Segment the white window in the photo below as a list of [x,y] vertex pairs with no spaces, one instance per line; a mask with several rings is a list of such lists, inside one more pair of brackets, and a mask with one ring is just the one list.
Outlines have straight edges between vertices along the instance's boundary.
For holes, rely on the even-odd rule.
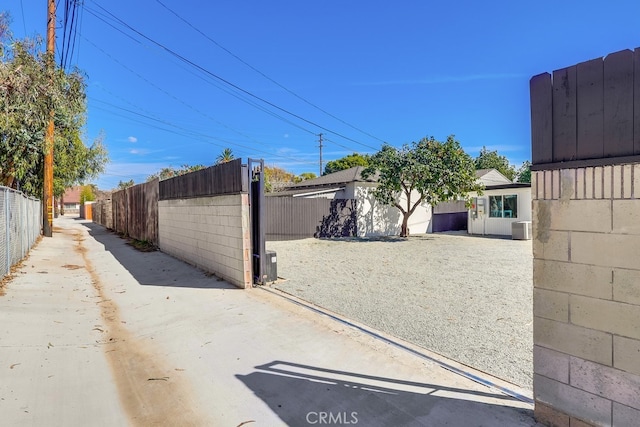
[[489,196],[489,205],[490,209],[489,213],[489,217],[500,218],[517,218],[517,195],[501,195],[499,196]]

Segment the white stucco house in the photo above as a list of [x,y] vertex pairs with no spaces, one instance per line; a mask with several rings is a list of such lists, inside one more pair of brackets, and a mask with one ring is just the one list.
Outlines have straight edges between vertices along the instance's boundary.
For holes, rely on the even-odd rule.
[[[374,199],[373,192],[377,184],[375,177],[363,178],[361,174],[364,167],[359,166],[326,175],[291,186],[285,191],[277,193],[278,196],[302,197],[307,198],[356,199],[357,215],[357,235],[361,237],[396,235],[400,233],[402,222],[402,213],[395,207],[381,204]],[[432,209],[429,204],[423,203],[416,210],[409,219],[408,226],[411,234],[419,234],[431,232]],[[419,199],[419,194],[415,191],[412,196],[413,201]],[[406,199],[402,197],[399,202],[406,203]]]
[[468,223],[468,233],[476,235],[495,235],[512,236],[512,222],[532,221],[531,196],[531,185],[527,183],[515,183],[511,181],[495,169],[477,170],[477,178],[485,187],[482,196],[472,193],[473,206],[469,212]]

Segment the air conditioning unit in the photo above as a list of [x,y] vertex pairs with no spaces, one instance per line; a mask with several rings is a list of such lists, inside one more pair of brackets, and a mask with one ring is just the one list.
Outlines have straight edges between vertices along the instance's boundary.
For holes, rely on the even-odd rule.
[[277,274],[277,261],[276,252],[274,251],[267,250],[265,254],[265,270],[264,274],[266,275],[265,282],[272,282],[276,281],[278,277]]
[[517,240],[532,240],[532,221],[520,221],[518,222],[512,222],[512,239]]

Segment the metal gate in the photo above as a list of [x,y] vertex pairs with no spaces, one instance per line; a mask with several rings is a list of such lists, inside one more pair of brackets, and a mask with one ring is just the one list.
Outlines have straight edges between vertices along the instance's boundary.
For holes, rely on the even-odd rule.
[[252,262],[253,283],[260,285],[266,283],[266,268],[265,263],[266,253],[265,240],[266,242],[264,204],[265,194],[264,159],[254,159],[248,158],[248,169],[250,181],[249,191],[250,207]]

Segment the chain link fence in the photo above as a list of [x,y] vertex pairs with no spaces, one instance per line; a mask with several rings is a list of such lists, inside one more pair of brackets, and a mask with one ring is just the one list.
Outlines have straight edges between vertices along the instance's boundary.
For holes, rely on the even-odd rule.
[[41,233],[42,215],[42,206],[40,201],[26,196],[22,193],[0,185],[0,279],[10,273],[11,267],[25,257]]

